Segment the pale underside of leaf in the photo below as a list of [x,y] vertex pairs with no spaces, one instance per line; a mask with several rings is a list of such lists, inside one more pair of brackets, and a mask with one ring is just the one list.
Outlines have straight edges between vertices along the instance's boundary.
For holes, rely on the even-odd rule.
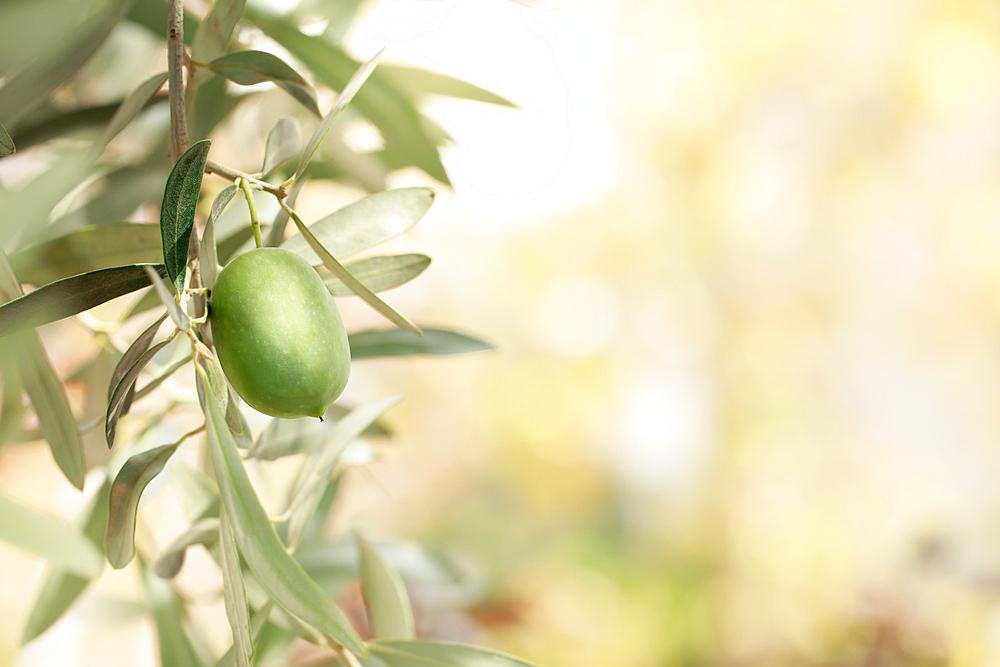
[[360,556],[360,567],[362,584],[375,636],[380,639],[393,639],[406,640],[415,638],[413,611],[404,584],[399,574],[382,556],[377,549],[359,533],[356,537]]

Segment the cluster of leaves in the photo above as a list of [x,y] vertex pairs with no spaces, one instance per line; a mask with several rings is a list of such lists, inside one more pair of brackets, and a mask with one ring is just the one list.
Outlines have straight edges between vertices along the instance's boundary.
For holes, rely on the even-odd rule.
[[[164,162],[166,142],[155,144],[140,162],[116,162],[102,158],[109,143],[147,109],[168,101],[160,92],[170,74],[155,74],[114,104],[91,106],[57,106],[52,94],[83,75],[80,69],[117,27],[129,21],[166,37],[168,6],[160,0],[116,0],[98,5],[63,46],[15,72],[0,71],[0,156],[33,147],[58,152],[59,138],[90,139],[87,149],[58,155],[47,170],[18,192],[0,192],[0,298],[0,376],[3,382],[0,441],[44,439],[67,479],[82,491],[88,469],[106,469],[103,484],[72,527],[0,495],[0,539],[49,559],[51,565],[24,633],[27,642],[45,632],[101,572],[104,559],[118,569],[138,559],[150,612],[156,620],[162,665],[211,663],[170,581],[181,570],[187,547],[204,544],[220,567],[234,646],[217,664],[249,665],[284,651],[296,637],[332,648],[330,663],[383,667],[527,665],[520,660],[481,648],[416,639],[412,610],[404,583],[461,586],[461,578],[447,562],[416,550],[399,559],[400,545],[376,546],[361,536],[326,543],[321,530],[336,498],[345,466],[375,456],[363,436],[388,434],[379,419],[400,397],[387,398],[353,408],[331,405],[324,422],[274,419],[254,439],[211,348],[205,298],[221,265],[243,250],[252,234],[259,245],[282,246],[314,263],[334,296],[357,295],[401,328],[352,333],[351,358],[449,353],[487,349],[489,345],[458,332],[415,326],[376,295],[416,278],[431,262],[419,253],[370,256],[344,265],[340,261],[404,233],[420,220],[434,201],[434,191],[423,187],[384,190],[383,177],[357,176],[356,161],[326,159],[319,148],[348,104],[381,131],[385,147],[371,157],[382,172],[411,165],[448,184],[436,147],[448,136],[417,109],[422,94],[446,94],[506,105],[504,100],[464,82],[433,73],[355,61],[326,35],[308,36],[298,29],[299,16],[273,17],[246,7],[244,0],[217,0],[202,22],[185,15],[182,34],[191,38],[186,92],[170,91],[191,116],[190,133],[195,142],[171,165]],[[211,162],[208,135],[242,100],[227,89],[226,80],[240,86],[272,81],[320,121],[303,149],[300,121],[289,115],[278,120],[269,133],[260,173],[245,174]],[[169,444],[148,448],[141,437],[116,444],[120,419],[180,369],[193,366],[205,425]],[[87,382],[89,422],[78,422],[34,328],[73,315],[91,326],[104,349],[77,374]],[[192,524],[157,556],[137,552],[134,539],[141,493],[170,463],[170,478]],[[305,178],[353,178],[376,192],[307,226],[292,207]],[[250,482],[244,461],[259,465],[296,454],[305,460],[280,516],[268,516]],[[166,310],[128,346],[83,313],[97,305],[151,286],[116,325],[161,306]],[[333,601],[349,582],[360,576],[374,639],[364,640]],[[197,470],[171,458],[186,439],[205,430],[211,470]],[[195,223],[206,169],[235,181],[217,195],[200,235]],[[243,25],[252,25],[295,57],[295,67],[268,52],[241,47]],[[249,223],[222,235],[218,217],[241,191],[247,198]],[[251,191],[264,190],[279,199],[280,215],[262,231]],[[323,116],[315,89],[296,67],[338,93],[336,104]],[[160,225],[121,221],[146,203],[160,203]],[[85,448],[85,440],[100,423],[110,455]],[[37,416],[38,430],[24,429],[25,395]],[[162,411],[146,421],[149,432],[167,415]],[[175,127],[170,140],[182,150],[187,146]],[[169,318],[175,327],[161,338],[161,327]],[[298,232],[286,239],[289,218]],[[40,286],[25,295],[22,283]],[[298,154],[295,169],[284,166]]]

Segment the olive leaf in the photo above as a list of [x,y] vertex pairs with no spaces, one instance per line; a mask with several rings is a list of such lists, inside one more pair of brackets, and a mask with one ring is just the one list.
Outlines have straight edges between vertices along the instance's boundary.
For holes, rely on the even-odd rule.
[[194,32],[194,36],[191,42],[191,58],[200,62],[212,60],[224,54],[232,36],[234,30],[242,14],[246,0],[216,0],[211,9]]
[[392,64],[383,64],[379,70],[382,75],[390,79],[401,89],[415,96],[427,94],[463,99],[516,108],[515,104],[501,96],[470,83],[444,74],[406,65]]
[[113,370],[108,389],[108,400],[110,401],[121,380],[140,357],[148,350],[160,327],[167,317],[165,313],[138,336],[125,352]]
[[265,154],[261,170],[262,176],[266,177],[272,172],[297,153],[301,144],[301,130],[297,121],[293,117],[285,115],[277,119],[269,132],[266,142]]
[[181,308],[176,299],[171,295],[167,286],[160,276],[155,273],[147,266],[146,271],[149,281],[153,284],[155,293],[157,297],[166,308],[169,315],[177,328],[183,331],[189,330],[191,326],[190,318]]
[[378,666],[393,667],[537,667],[533,664],[502,652],[456,643],[420,640],[380,640],[367,643],[371,654],[377,658],[378,662],[371,662],[367,659],[362,659],[360,663],[366,667]]
[[[373,256],[346,265],[345,267],[358,280],[373,292],[379,292],[395,288],[412,280],[422,273],[431,264],[431,258],[422,254],[410,253],[408,254]],[[350,296],[354,294],[341,280],[331,275],[323,275],[324,282],[333,296]]]
[[16,150],[14,143],[5,128],[0,123],[0,156],[3,156],[13,154]]
[[293,179],[299,178],[306,168],[323,140],[343,111],[355,96],[374,70],[384,52],[384,48],[367,62],[359,67],[343,87],[334,106],[328,111],[308,142],[296,169]]
[[329,635],[355,654],[367,654],[363,643],[344,615],[291,556],[282,544],[252,487],[231,433],[225,421],[219,400],[214,394],[207,377],[202,376],[206,396],[202,404],[205,413],[210,452],[224,506],[232,526],[236,542],[252,573],[277,603],[304,622]]
[[[279,208],[264,245],[270,247],[277,247],[281,245],[289,217],[284,208]],[[306,181],[305,177],[297,180],[291,191],[285,201],[288,207],[293,208],[297,199],[298,195]]]
[[118,421],[125,413],[128,396],[134,388],[137,379],[140,372],[159,351],[172,341],[172,337],[159,343],[139,356],[117,384],[110,398],[105,420],[105,431],[108,447],[114,446]]
[[221,547],[220,564],[223,576],[224,602],[233,638],[237,667],[252,667],[253,643],[250,626],[249,611],[236,542],[223,506],[220,510],[220,522],[218,536]]
[[461,333],[449,330],[428,328],[423,330],[424,336],[416,336],[408,332],[397,329],[359,332],[349,336],[352,359],[414,355],[442,355],[462,353],[494,349],[493,345]]
[[176,162],[167,181],[161,208],[160,221],[164,257],[166,270],[178,294],[183,290],[188,254],[188,249],[206,163],[211,144],[210,140],[203,140],[190,147]]
[[22,282],[37,285],[42,285],[84,273],[130,264],[145,263],[157,263],[162,256],[160,231],[155,224],[115,223],[110,224],[86,226],[54,239],[23,249],[10,257],[11,266]]
[[148,395],[164,382],[178,370],[188,363],[192,361],[192,357],[188,356],[174,362],[159,375],[152,379],[144,386],[135,390],[131,400],[136,401],[141,399]]
[[214,480],[200,471],[176,460],[171,465],[170,480],[175,493],[190,521],[197,522],[204,518],[218,517],[219,505],[219,493],[218,488]]
[[361,534],[357,532],[356,536],[360,557],[360,568],[363,590],[375,636],[380,639],[415,639],[413,611],[404,584],[399,574]]
[[219,263],[215,234],[215,225],[218,218],[232,200],[239,192],[239,187],[233,183],[220,190],[213,202],[210,214],[203,233],[199,254],[202,278],[207,288],[211,289],[214,285]]
[[218,541],[220,523],[218,518],[209,517],[200,520],[176,538],[163,549],[153,569],[159,577],[166,579],[173,578],[178,574],[184,563],[187,548],[199,544],[210,547]]
[[[58,620],[88,586],[92,579],[69,571],[62,567],[50,566],[46,577],[37,595],[22,635],[21,643],[26,644],[42,634]],[[73,529],[78,531],[98,549],[103,549],[103,537],[105,533],[108,519],[108,502],[110,487],[110,482],[106,480],[98,492],[88,503],[73,524]]]
[[201,667],[205,662],[200,658],[185,630],[182,622],[187,613],[169,582],[157,577],[143,564],[142,570],[143,586],[146,595],[148,608],[152,611],[155,622],[159,649],[159,664],[165,667]]
[[109,125],[101,139],[92,150],[97,153],[102,149],[129,124],[156,94],[167,80],[168,72],[162,72],[148,78],[140,84],[123,99],[111,119]]
[[[362,251],[401,235],[410,229],[427,213],[435,198],[435,191],[425,187],[408,187],[394,189],[374,194],[346,206],[309,225],[309,229],[317,239],[334,257],[343,258]],[[284,242],[281,247],[301,255],[312,264],[317,264],[321,261],[303,235],[296,235]]]
[[208,69],[239,85],[252,85],[270,81],[284,90],[318,117],[322,117],[319,110],[315,92],[305,79],[286,63],[276,56],[267,52],[250,50],[231,53],[216,59],[206,65]]
[[147,266],[163,275],[163,265],[137,264],[93,271],[54,282],[0,306],[0,336],[6,336],[21,330],[38,326],[77,314],[118,297],[148,286],[151,282],[146,273]]
[[102,561],[99,550],[81,533],[71,529],[55,518],[22,505],[3,493],[0,493],[0,540],[22,550],[47,559],[55,566],[86,578],[96,577],[101,571]]
[[119,471],[111,487],[109,502],[109,515],[107,529],[105,536],[105,550],[108,561],[114,568],[121,569],[130,562],[134,554],[134,538],[136,515],[141,494],[150,481],[163,470],[167,462],[179,446],[176,443],[157,447],[130,457]]

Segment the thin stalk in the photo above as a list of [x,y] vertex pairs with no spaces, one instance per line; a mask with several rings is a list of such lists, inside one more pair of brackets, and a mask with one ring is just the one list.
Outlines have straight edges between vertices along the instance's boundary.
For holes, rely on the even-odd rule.
[[273,195],[279,199],[284,199],[287,195],[286,189],[282,186],[275,186],[260,180],[246,173],[226,166],[209,159],[206,164],[205,173],[215,174],[223,177],[231,181],[236,182],[241,178],[245,178],[248,182],[251,188],[263,191]]
[[247,178],[241,177],[239,180],[239,186],[245,195],[250,213],[252,229],[256,246],[258,248],[263,248],[263,243],[260,230],[259,218],[255,203],[254,197]]
[[169,94],[171,127],[170,144],[170,159],[175,162],[187,149],[189,145],[184,88],[185,57],[183,27],[183,0],[169,0],[167,39],[168,50]]

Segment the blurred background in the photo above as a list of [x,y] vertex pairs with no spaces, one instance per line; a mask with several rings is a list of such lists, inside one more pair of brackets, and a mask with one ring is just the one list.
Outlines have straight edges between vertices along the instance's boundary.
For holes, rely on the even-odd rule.
[[[519,108],[441,98],[427,109],[456,140],[442,155],[454,192],[414,170],[390,173],[389,186],[432,184],[439,198],[423,222],[386,249],[427,252],[435,261],[422,278],[385,295],[390,303],[421,324],[456,327],[497,344],[495,351],[440,359],[357,361],[345,400],[355,403],[402,392],[407,399],[385,417],[396,433],[375,462],[350,472],[333,531],[362,526],[379,537],[414,540],[454,552],[470,569],[476,592],[469,616],[418,613],[425,633],[482,642],[549,667],[716,665],[984,665],[1000,663],[1000,12],[996,3],[977,0],[564,0],[557,11],[538,11],[500,0],[369,1],[343,40],[358,59],[387,46],[386,59],[454,75],[506,97]],[[91,656],[121,640],[112,628],[96,640],[68,618],[45,647],[15,648],[43,564],[0,545],[0,603],[7,609],[0,642],[13,665],[41,664],[59,640]],[[40,445],[0,449],[0,485],[46,505],[63,499],[69,518],[80,505]],[[276,113],[256,103],[215,134],[216,145],[234,167],[259,161],[262,137]],[[365,194],[346,185],[305,189],[299,203],[307,221]],[[41,330],[57,367],[72,370],[71,322]],[[383,324],[365,306],[341,299],[349,332]],[[121,86],[125,92],[164,61],[154,46]],[[143,507],[153,515],[169,503],[168,488],[151,485]],[[371,129],[358,121],[344,139],[362,153]],[[289,2],[256,3],[287,10]]]

